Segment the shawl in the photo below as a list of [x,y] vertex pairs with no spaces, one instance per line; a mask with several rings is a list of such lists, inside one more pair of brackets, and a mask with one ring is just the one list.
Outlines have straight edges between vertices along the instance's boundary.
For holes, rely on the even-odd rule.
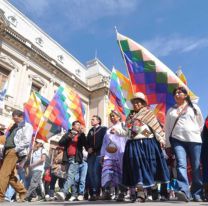
[[127,118],[127,125],[132,124],[133,121],[137,119],[144,123],[144,124],[148,125],[151,130],[155,136],[158,141],[165,141],[165,134],[162,128],[160,123],[152,111],[146,107],[143,107],[140,111],[134,114],[130,117]]

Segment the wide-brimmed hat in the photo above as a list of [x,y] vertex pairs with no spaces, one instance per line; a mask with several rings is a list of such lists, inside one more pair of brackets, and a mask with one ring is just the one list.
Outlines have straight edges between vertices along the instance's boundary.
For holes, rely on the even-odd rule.
[[146,96],[141,92],[136,92],[138,93],[134,93],[133,98],[132,97],[131,102],[135,100],[135,99],[139,99],[143,100],[147,105],[148,102]]

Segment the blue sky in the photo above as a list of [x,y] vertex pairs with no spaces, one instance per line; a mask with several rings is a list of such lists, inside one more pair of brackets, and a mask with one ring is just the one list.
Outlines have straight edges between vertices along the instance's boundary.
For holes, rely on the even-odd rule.
[[131,38],[145,47],[175,72],[180,65],[187,78],[188,85],[200,98],[199,102],[204,118],[208,113],[208,88],[207,84],[208,76],[208,67],[206,62],[208,59],[208,28],[207,26],[208,14],[207,10],[208,6],[208,0],[156,0],[75,0],[9,0],[13,5],[34,22],[74,56],[83,63],[94,58],[96,54],[99,59],[110,69],[114,66],[126,75],[126,69],[119,50],[116,40],[115,29],[115,25],[120,33]]

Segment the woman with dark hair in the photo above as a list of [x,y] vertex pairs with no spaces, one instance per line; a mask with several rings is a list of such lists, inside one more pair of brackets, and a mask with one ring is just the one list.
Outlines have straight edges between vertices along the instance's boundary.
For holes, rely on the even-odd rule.
[[[165,129],[166,139],[170,141],[172,148],[176,158],[177,177],[177,181],[179,188],[179,190],[175,192],[178,199],[186,202],[190,201],[191,195],[194,201],[201,201],[202,193],[202,184],[200,172],[200,158],[202,141],[201,136],[201,131],[203,127],[203,118],[200,109],[197,105],[192,103],[188,94],[187,90],[183,87],[177,87],[173,92],[176,104],[168,110],[166,117],[166,125]],[[191,190],[189,187],[189,183],[187,173],[187,158],[190,158],[192,171],[192,181]]]
[[[161,149],[165,146],[165,135],[163,130],[160,124],[154,114],[147,106],[147,101],[146,97],[143,93],[139,92],[135,94],[134,93],[134,97],[131,101],[134,111],[127,117],[126,124],[130,130],[128,135],[130,139],[128,139],[126,145],[123,160],[123,184],[130,187],[131,199],[132,202],[136,202],[137,197],[140,202],[145,202],[145,195],[143,189],[153,187],[158,182],[164,183],[169,181],[169,172],[164,155]],[[137,188],[137,194],[136,196],[135,188]]]

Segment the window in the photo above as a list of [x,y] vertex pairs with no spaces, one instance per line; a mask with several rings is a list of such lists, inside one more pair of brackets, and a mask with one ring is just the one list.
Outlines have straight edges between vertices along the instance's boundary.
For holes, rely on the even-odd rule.
[[42,87],[38,84],[34,82],[32,82],[31,93],[34,92],[40,92],[41,88]]
[[8,79],[9,74],[10,72],[2,67],[0,65],[0,90],[3,88],[5,83]]

